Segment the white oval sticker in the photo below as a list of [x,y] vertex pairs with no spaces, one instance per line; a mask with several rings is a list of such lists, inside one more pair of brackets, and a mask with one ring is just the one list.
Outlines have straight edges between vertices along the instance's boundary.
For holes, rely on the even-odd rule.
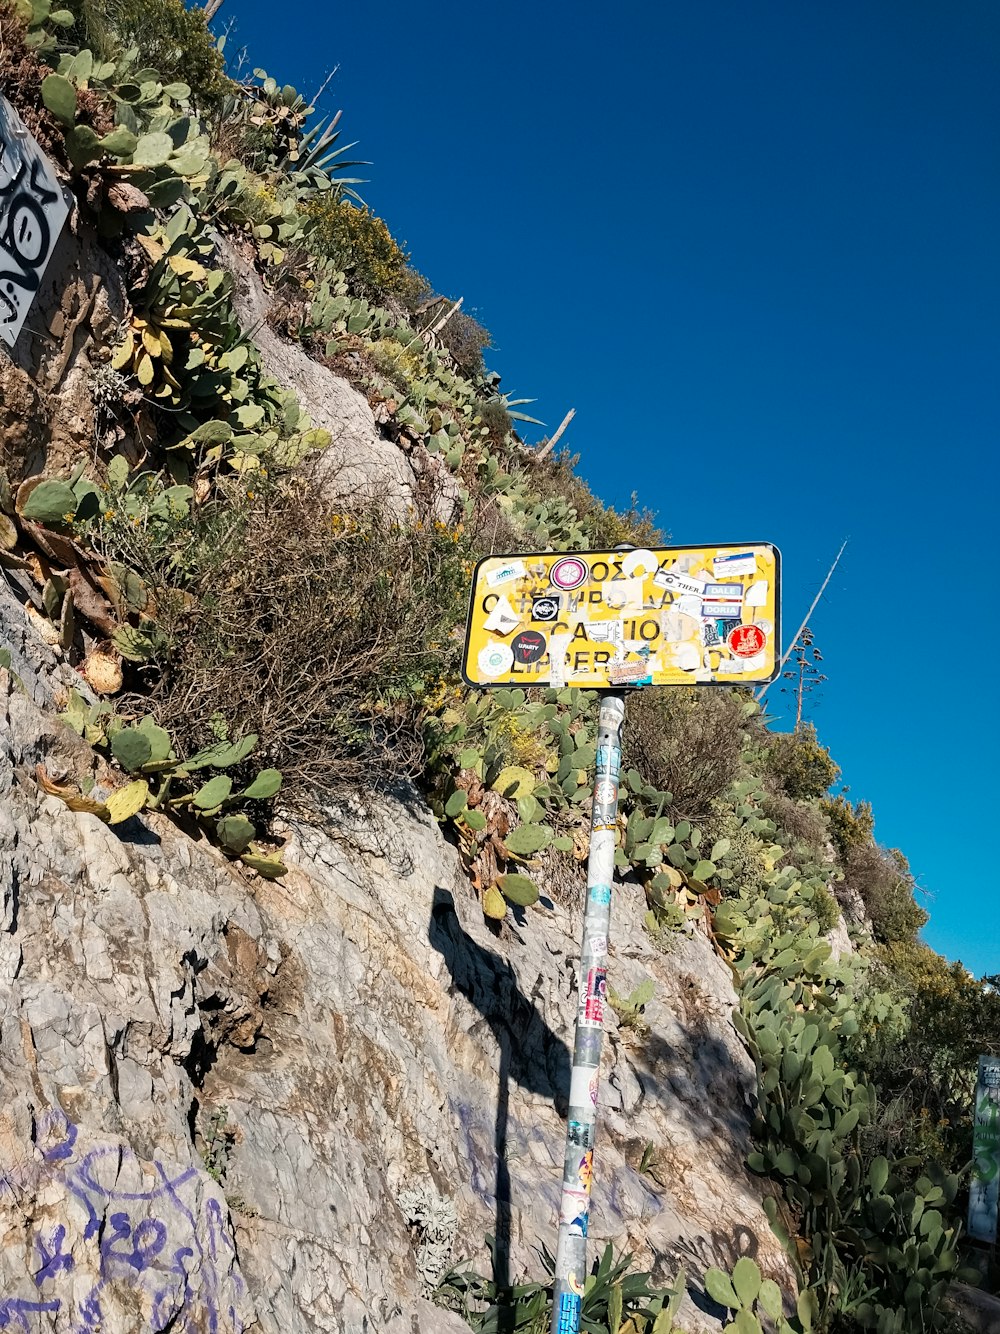
[[495,678],[501,676],[510,671],[513,664],[513,652],[507,644],[491,640],[483,647],[478,656],[478,663],[480,670],[485,677]]

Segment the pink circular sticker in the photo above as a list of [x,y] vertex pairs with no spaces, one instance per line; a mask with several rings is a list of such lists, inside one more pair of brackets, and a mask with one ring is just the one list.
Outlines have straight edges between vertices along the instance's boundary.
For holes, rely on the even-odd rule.
[[589,567],[580,557],[567,557],[555,562],[550,571],[550,583],[562,591],[571,591],[582,585],[587,579],[589,575]]

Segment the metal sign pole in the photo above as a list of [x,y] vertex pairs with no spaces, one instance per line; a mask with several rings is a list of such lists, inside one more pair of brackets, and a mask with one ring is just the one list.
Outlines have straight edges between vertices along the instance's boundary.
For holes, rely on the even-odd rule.
[[634,549],[625,543],[613,550],[495,554],[479,560],[473,573],[461,676],[474,689],[542,686],[602,691],[578,1002],[550,1334],[578,1334],[582,1312],[606,980],[607,942],[614,863],[624,701],[621,690],[645,686],[765,685],[780,672],[780,551],[770,542]]
[[614,866],[624,700],[620,691],[602,693],[599,713],[586,898],[582,939],[577,1011],[556,1260],[551,1334],[578,1334],[587,1266],[586,1250],[590,1207],[606,981],[607,945]]

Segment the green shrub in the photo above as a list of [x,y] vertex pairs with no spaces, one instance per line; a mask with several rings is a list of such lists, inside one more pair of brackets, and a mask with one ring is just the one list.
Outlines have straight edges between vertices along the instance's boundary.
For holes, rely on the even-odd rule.
[[224,60],[206,23],[202,8],[187,8],[182,0],[110,0],[98,6],[91,0],[68,0],[68,8],[77,15],[82,40],[108,56],[115,47],[125,50],[138,47],[140,64],[157,70],[165,82],[182,81],[191,88],[193,101],[200,110],[208,111],[217,107],[233,85],[225,72]]
[[853,805],[842,793],[835,797],[823,799],[819,806],[828,821],[830,836],[842,858],[846,859],[852,849],[870,842],[873,836],[874,820],[871,805],[863,800]]
[[973,1092],[979,1053],[1000,1050],[1000,993],[990,979],[977,980],[959,963],[950,963],[921,942],[896,941],[879,949],[883,975],[905,1009],[906,1026],[875,1033],[872,1040],[853,1053],[880,1092],[881,1114],[871,1136],[870,1151],[918,1157],[920,1167],[929,1162],[939,1162],[950,1172],[961,1172],[968,1162],[972,1137]]
[[[895,1164],[878,1155],[864,1161],[860,1141],[870,1128],[878,1098],[855,1059],[859,1034],[874,1024],[899,1022],[892,995],[878,992],[857,960],[833,965],[829,943],[817,942],[815,925],[806,932],[788,932],[779,939],[765,929],[738,963],[743,977],[735,1023],[753,1056],[757,1072],[757,1112],[751,1129],[758,1148],[747,1157],[751,1170],[780,1182],[784,1206],[775,1197],[764,1197],[765,1212],[799,1274],[801,1319],[803,1292],[810,1291],[811,1318],[804,1327],[827,1334],[860,1326],[891,1334],[950,1329],[943,1301],[956,1266],[961,1227],[955,1205],[960,1179],[934,1162],[905,1189],[908,1163]],[[762,928],[761,905],[748,905]]]
[[725,865],[732,874],[731,879],[722,886],[725,894],[738,893],[751,897],[758,895],[765,887],[769,873],[764,844],[752,827],[730,810],[711,821],[712,839],[729,839],[730,847],[725,859]]
[[839,906],[835,898],[824,885],[814,886],[811,905],[821,935],[827,935],[837,924],[840,917],[840,911]]
[[807,800],[822,796],[839,776],[840,771],[826,749],[818,740],[813,724],[805,724],[797,731],[785,734],[776,734],[771,737],[763,759],[765,772],[777,789],[794,800]]
[[377,303],[387,296],[393,297],[411,309],[426,290],[426,282],[408,266],[408,253],[392,237],[385,222],[365,207],[360,207],[344,199],[325,194],[309,201],[303,210],[308,220],[307,245],[316,256],[331,261],[344,273],[355,293]]

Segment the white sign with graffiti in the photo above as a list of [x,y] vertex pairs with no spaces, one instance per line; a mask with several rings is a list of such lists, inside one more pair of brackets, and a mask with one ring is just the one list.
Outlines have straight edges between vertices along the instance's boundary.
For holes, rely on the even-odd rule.
[[63,192],[50,163],[7,99],[0,93],[0,338],[12,347],[21,330],[69,211]]
[[1000,1057],[980,1056],[975,1100],[974,1143],[974,1166],[970,1183],[968,1229],[971,1237],[987,1243],[995,1243],[997,1239],[998,1197],[1000,1190]]

